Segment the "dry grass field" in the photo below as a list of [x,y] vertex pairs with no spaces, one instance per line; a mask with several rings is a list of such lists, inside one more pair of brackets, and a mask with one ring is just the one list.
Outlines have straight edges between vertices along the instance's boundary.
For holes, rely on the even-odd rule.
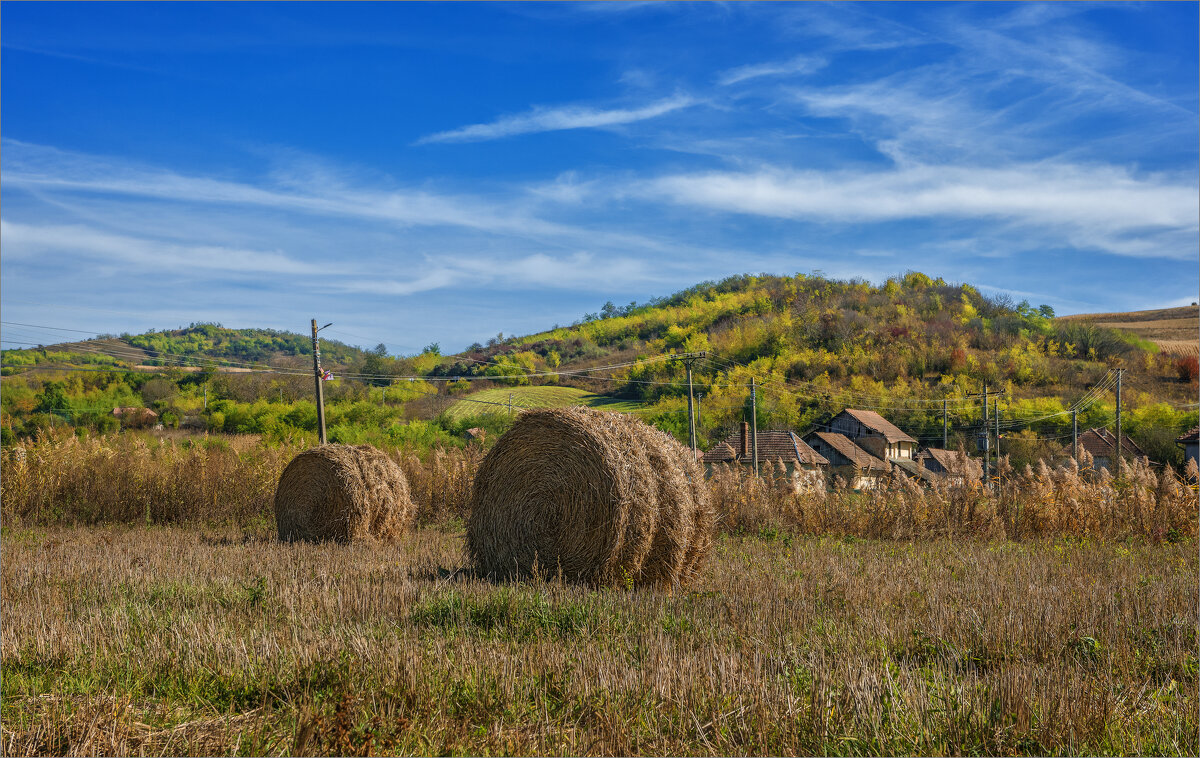
[[1001,470],[995,493],[974,487],[923,488],[901,479],[874,493],[797,491],[770,466],[758,481],[742,470],[719,469],[709,483],[721,519],[717,545],[695,581],[672,592],[631,586],[595,589],[550,577],[498,584],[474,577],[464,557],[463,525],[480,451],[435,452],[424,458],[391,450],[409,479],[420,527],[395,543],[287,544],[276,542],[270,503],[281,469],[298,450],[251,443],[152,443],[123,436],[112,438],[49,437],[4,451],[0,588],[0,755],[31,754],[1144,754],[1193,755],[1200,751],[1197,684],[1197,515],[1195,481],[1137,466],[1118,479],[1074,469]]
[[1119,313],[1082,314],[1062,317],[1066,321],[1089,321],[1098,325],[1127,331],[1157,344],[1165,354],[1183,356],[1194,356],[1200,353],[1200,307],[1196,305],[1164,309]]
[[1009,542],[922,540],[913,542],[793,537],[776,533],[722,537],[700,581],[676,593],[622,588],[598,591],[553,580],[498,585],[473,579],[463,566],[460,534],[427,528],[395,545],[287,545],[237,532],[193,527],[7,528],[3,537],[2,708],[4,754],[926,754],[1197,754],[1197,552],[1194,543],[1126,544],[1074,539]]

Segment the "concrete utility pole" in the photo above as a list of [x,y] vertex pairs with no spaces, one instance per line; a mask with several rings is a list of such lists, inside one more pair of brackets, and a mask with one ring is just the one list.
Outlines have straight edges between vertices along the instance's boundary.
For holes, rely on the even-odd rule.
[[948,432],[947,409],[947,400],[943,398],[943,449],[948,449]]
[[332,324],[332,322],[319,328],[315,318],[311,320],[315,387],[318,422],[319,445],[327,444],[325,420],[323,405],[323,373],[321,369],[318,336],[318,332]]
[[756,399],[756,380],[752,376],[750,385],[751,391],[751,401],[752,447],[752,451],[754,466],[754,471],[756,478],[759,474],[759,463],[757,439],[757,422]]
[[990,437],[987,426],[988,416],[988,395],[987,384],[983,385],[983,400],[984,404],[983,415],[984,447],[984,474],[985,486],[990,487]]
[[694,458],[697,448],[696,427],[697,423],[693,392],[692,375],[692,367],[696,360],[707,357],[707,351],[680,354],[676,357],[684,363],[686,371],[688,390],[688,411],[689,433],[689,443]]
[[[988,397],[991,395],[1000,395],[1000,392],[989,392],[987,384],[983,384],[983,393],[975,393],[967,395],[967,397],[982,397],[984,402],[982,424],[984,439],[984,460],[983,465],[985,485],[990,487],[990,457],[991,459],[990,435],[988,427],[989,420]],[[997,436],[998,434],[998,420],[997,422]]]
[[1124,369],[1117,369],[1116,400],[1116,460],[1114,463],[1114,475],[1119,476],[1121,471],[1120,466],[1120,462],[1122,458],[1122,382]]
[[1072,412],[1072,425],[1073,429],[1072,436],[1072,458],[1078,463],[1078,430],[1077,419],[1078,409],[1073,407]]
[[999,398],[997,398],[994,409],[995,419],[996,454],[997,472],[1000,470],[999,463],[999,459],[1001,452],[1000,419]]

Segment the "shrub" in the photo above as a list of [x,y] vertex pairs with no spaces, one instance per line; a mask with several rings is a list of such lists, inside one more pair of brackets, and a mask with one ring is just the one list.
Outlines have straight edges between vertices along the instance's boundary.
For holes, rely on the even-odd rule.
[[1178,375],[1181,382],[1196,382],[1200,377],[1200,362],[1196,356],[1187,356],[1176,361],[1175,367]]

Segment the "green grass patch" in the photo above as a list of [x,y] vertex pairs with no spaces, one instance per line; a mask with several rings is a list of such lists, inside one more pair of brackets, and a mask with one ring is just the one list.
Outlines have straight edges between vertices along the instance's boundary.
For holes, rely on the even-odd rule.
[[532,408],[550,408],[574,406],[585,406],[616,412],[630,412],[638,410],[641,406],[637,403],[592,393],[574,387],[537,386],[533,387],[495,388],[474,393],[461,399],[447,409],[446,416],[453,421],[468,417],[487,414],[508,414],[510,400],[513,414]]

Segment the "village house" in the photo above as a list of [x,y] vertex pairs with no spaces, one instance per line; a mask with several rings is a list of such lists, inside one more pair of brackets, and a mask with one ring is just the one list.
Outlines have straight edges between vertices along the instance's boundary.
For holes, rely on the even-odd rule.
[[913,459],[892,459],[888,461],[893,466],[893,472],[900,472],[921,482],[928,484],[932,484],[942,479],[942,477],[926,468],[919,452]]
[[154,410],[142,407],[115,407],[112,412],[112,415],[122,420],[123,425],[130,428],[137,428],[149,426],[158,422],[158,414]]
[[1185,464],[1189,460],[1197,462],[1200,466],[1198,447],[1198,437],[1200,437],[1200,427],[1194,427],[1176,440],[1176,444],[1184,448]]
[[921,464],[924,470],[936,477],[947,479],[949,484],[960,485],[970,482],[976,482],[982,480],[982,465],[976,460],[972,459],[963,452],[936,448],[926,448],[919,451],[916,457],[916,461]]
[[[759,461],[783,461],[788,476],[796,472],[823,472],[826,481],[839,476],[855,489],[871,489],[877,487],[885,476],[899,472],[925,483],[943,482],[961,484],[982,479],[982,469],[979,463],[960,452],[930,448],[918,451],[918,442],[875,411],[846,409],[832,419],[824,430],[811,432],[802,438],[789,431],[766,431],[758,433]],[[708,470],[716,463],[752,464],[749,425],[743,421],[741,429],[713,447],[701,457]]]
[[[796,481],[798,488],[825,486],[825,472],[829,465],[828,461],[809,446],[806,442],[790,430],[764,430],[757,433],[758,460],[760,467],[767,462],[782,463],[780,474]],[[742,422],[740,429],[702,455],[701,459],[709,473],[717,463],[748,465],[754,464],[753,445],[748,422]]]
[[857,445],[844,434],[834,432],[814,431],[804,438],[811,448],[828,461],[830,477],[841,476],[853,489],[872,489],[878,486],[880,479],[890,473],[892,465]]
[[827,431],[845,436],[877,458],[893,461],[898,460],[913,460],[918,447],[918,441],[908,435],[878,413],[866,410],[845,409],[831,420],[827,426]]
[[[1078,440],[1078,446],[1081,451],[1086,450],[1093,458],[1093,469],[1098,470],[1103,469],[1114,470],[1112,463],[1116,456],[1116,435],[1105,428],[1093,428],[1079,435]],[[1123,435],[1121,449],[1122,457],[1128,460],[1147,457],[1145,452],[1128,436]],[[1072,453],[1072,446],[1069,442],[1064,447],[1062,455],[1068,458]]]

